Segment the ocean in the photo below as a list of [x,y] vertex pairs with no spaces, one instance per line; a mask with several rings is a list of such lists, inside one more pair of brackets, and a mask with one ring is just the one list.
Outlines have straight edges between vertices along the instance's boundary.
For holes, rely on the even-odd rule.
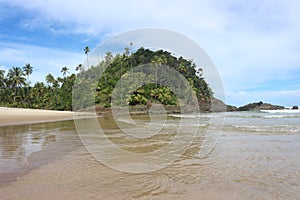
[[265,135],[288,135],[299,134],[300,128],[300,110],[261,110],[263,111],[241,112],[237,112],[227,113],[225,122],[224,127],[224,131],[231,131],[235,132],[235,131],[243,133],[251,132],[252,134]]
[[[124,118],[101,117],[97,119],[104,134],[100,137],[89,128],[79,134],[76,130],[80,124],[73,121],[56,122],[0,127],[0,199],[177,199],[300,199],[300,110],[276,110],[270,111],[236,112],[175,115],[168,115],[165,119],[153,121],[146,116],[134,116],[134,121]],[[151,131],[156,130],[152,134],[146,131],[149,126]],[[82,120],[86,126],[90,122]]]

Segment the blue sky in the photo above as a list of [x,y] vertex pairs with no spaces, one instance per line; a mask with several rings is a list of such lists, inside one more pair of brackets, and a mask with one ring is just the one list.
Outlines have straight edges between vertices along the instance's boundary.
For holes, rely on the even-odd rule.
[[76,65],[84,62],[85,58],[83,47],[88,46],[92,49],[104,40],[125,31],[139,28],[152,27],[169,29],[185,35],[198,43],[207,53],[214,62],[223,81],[226,102],[238,106],[255,101],[261,101],[288,106],[300,105],[300,12],[300,1],[294,0],[254,0],[242,1],[238,0],[184,1],[175,0],[169,1],[150,0],[114,1],[93,1],[63,0],[59,1],[19,0],[0,0],[0,68],[7,70],[13,66],[23,67],[26,63],[30,63],[35,68],[30,81],[42,81],[48,72],[58,76],[62,67],[67,66],[74,71]]

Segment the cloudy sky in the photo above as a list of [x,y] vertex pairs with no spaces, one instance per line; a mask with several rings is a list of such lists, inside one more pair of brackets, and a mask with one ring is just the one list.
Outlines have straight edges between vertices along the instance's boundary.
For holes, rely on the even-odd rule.
[[203,48],[213,61],[223,81],[226,103],[239,106],[254,101],[261,101],[288,106],[300,104],[300,2],[296,0],[229,0],[191,1],[171,0],[167,1],[155,0],[101,1],[57,0],[42,1],[38,0],[0,0],[0,68],[7,70],[13,66],[23,67],[28,62],[35,68],[31,78],[32,81],[42,81],[48,72],[58,76],[62,67],[67,66],[74,70],[76,65],[84,62],[85,56],[83,52],[83,47],[88,46],[92,49],[105,40],[122,32],[140,28],[153,27],[172,30],[185,35],[196,42]]

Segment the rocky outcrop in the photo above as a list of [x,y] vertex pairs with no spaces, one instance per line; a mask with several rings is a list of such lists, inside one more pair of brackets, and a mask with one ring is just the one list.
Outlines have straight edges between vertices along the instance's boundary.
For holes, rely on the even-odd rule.
[[298,106],[294,106],[293,105],[292,110],[298,110],[299,109]]
[[238,111],[245,111],[262,110],[274,110],[283,109],[286,107],[275,105],[273,105],[268,103],[264,103],[262,101],[255,103],[251,103],[244,106],[238,108]]
[[227,112],[231,112],[238,111],[238,108],[236,106],[228,105],[227,104],[226,109]]
[[[200,112],[221,112],[228,111],[226,112],[239,111],[245,111],[266,110],[273,110],[284,109],[285,107],[262,102],[262,101],[255,103],[251,103],[244,106],[242,106],[238,108],[236,106],[228,105],[227,105],[222,101],[218,99],[214,98],[209,102],[199,102]],[[167,114],[182,113],[187,113],[192,112],[194,111],[193,107],[186,107],[180,108],[176,106],[166,105],[168,106],[164,106],[165,109]],[[131,114],[148,114],[151,106],[147,105],[136,105],[134,106],[130,106],[129,109]],[[111,108],[105,108],[97,105],[95,109],[98,115],[111,115]],[[293,106],[292,110],[293,109],[299,109],[298,106]],[[152,111],[154,112],[156,111],[152,109]]]
[[222,112],[226,111],[226,104],[222,101],[218,99],[214,98],[211,100],[211,106],[210,111],[213,112]]
[[223,112],[227,111],[228,112],[237,111],[237,107],[231,105],[227,105],[222,101],[218,99],[214,98],[211,101],[211,103],[209,111],[212,112]]

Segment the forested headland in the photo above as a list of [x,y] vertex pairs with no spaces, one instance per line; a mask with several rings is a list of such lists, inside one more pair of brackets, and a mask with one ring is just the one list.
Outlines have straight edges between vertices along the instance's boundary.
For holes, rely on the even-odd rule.
[[[6,71],[0,69],[0,106],[26,108],[61,110],[72,110],[72,91],[75,84],[84,77],[88,80],[91,76],[99,74],[99,66],[107,65],[106,70],[101,72],[101,76],[97,80],[93,87],[84,92],[93,92],[95,103],[98,107],[106,108],[111,106],[113,91],[120,80],[126,80],[126,77],[134,75],[134,69],[138,66],[149,64],[155,66],[147,72],[138,74],[140,79],[148,79],[152,84],[146,84],[138,88],[134,88],[129,94],[124,95],[123,103],[130,106],[145,105],[155,103],[159,103],[165,105],[178,106],[178,100],[171,88],[160,84],[158,80],[168,75],[168,70],[172,69],[177,71],[184,77],[186,82],[182,81],[177,77],[173,77],[173,81],[178,82],[179,86],[188,83],[192,89],[192,93],[196,96],[201,110],[208,111],[213,96],[213,92],[204,79],[202,69],[196,66],[194,62],[185,58],[173,56],[170,52],[162,50],[154,51],[142,47],[132,53],[129,48],[125,48],[123,53],[115,55],[107,51],[105,57],[98,66],[91,66],[85,69],[83,64],[79,64],[76,68],[77,74],[69,73],[70,70],[68,66],[61,67],[61,77],[55,77],[50,73],[44,78],[44,82],[37,82],[33,84],[30,83],[30,77],[35,68],[28,63],[23,67],[13,67]],[[87,46],[84,50],[88,61],[89,57],[89,49]]]

